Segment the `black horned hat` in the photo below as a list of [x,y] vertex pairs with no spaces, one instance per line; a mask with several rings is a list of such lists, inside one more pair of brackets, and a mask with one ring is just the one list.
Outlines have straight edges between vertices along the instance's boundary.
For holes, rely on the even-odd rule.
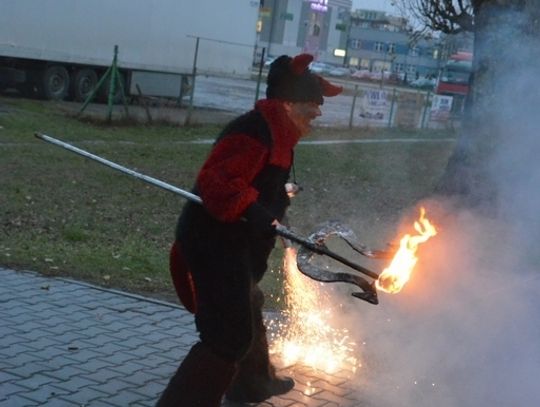
[[309,70],[309,65],[314,59],[312,55],[308,54],[301,54],[292,58],[286,55],[282,55],[271,64],[267,80],[267,84],[266,95],[267,99],[280,99],[293,102],[314,102],[322,106],[324,101],[323,97],[329,97],[338,95],[344,89],[340,86],[334,85],[317,74],[313,73]]

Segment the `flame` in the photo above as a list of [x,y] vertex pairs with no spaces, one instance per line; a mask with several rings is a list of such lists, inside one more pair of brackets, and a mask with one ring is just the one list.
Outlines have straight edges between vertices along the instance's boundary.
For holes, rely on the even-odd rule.
[[418,260],[416,254],[419,244],[426,242],[428,239],[437,234],[437,230],[425,216],[425,207],[420,207],[420,218],[414,223],[414,227],[418,234],[413,236],[406,234],[400,241],[400,246],[393,259],[389,267],[385,268],[376,282],[376,288],[388,293],[398,293],[409,280],[413,269]]
[[286,310],[281,313],[285,318],[285,322],[270,321],[271,343],[270,353],[279,354],[284,364],[291,365],[299,362],[309,367],[329,373],[333,373],[345,369],[354,372],[359,365],[357,360],[354,356],[356,345],[350,337],[347,329],[334,327],[336,317],[333,310],[336,306],[325,292],[320,290],[320,286],[325,284],[316,282],[303,275],[297,268],[296,257],[296,250],[290,247],[285,249],[284,257],[286,302]]

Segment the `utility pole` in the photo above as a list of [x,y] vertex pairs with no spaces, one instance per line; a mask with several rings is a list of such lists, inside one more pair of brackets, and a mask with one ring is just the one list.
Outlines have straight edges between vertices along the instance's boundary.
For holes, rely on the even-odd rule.
[[349,67],[349,59],[350,59],[349,55],[350,35],[352,23],[352,16],[350,12],[348,14],[348,18],[346,24],[346,28],[345,49],[345,53],[343,63],[345,67]]

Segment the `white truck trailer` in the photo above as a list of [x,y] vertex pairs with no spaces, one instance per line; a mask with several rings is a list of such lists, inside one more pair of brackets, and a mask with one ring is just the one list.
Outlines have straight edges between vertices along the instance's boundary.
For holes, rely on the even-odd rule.
[[26,94],[36,94],[47,99],[63,99],[69,97],[79,101],[85,100],[112,62],[114,54],[114,46],[118,45],[118,66],[127,94],[137,95],[137,84],[145,96],[181,97],[182,85],[191,74],[196,60],[197,73],[246,76],[250,74],[253,60],[259,4],[257,0],[40,0],[0,0],[0,90],[13,86]]

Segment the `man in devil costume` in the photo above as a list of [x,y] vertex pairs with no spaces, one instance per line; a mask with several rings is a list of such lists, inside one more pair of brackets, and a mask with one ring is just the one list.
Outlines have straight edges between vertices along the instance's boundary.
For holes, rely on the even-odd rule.
[[267,260],[275,243],[275,227],[284,217],[289,200],[285,187],[293,161],[293,150],[300,138],[308,134],[312,120],[321,115],[319,106],[323,104],[323,96],[335,96],[342,90],[307,69],[314,57],[302,53],[294,58],[284,55],[272,62],[267,80],[266,98],[257,102],[254,109],[229,123],[217,139],[197,178],[194,190],[202,199],[203,205],[187,202],[179,219],[170,261],[173,282],[183,304],[194,314],[200,341],[193,346],[158,401],[157,407],[218,407],[224,394],[228,400],[236,402],[260,402],[273,396],[286,393],[294,387],[294,381],[287,377],[278,377],[269,359],[267,338],[262,316],[263,295],[258,286],[267,268]]

